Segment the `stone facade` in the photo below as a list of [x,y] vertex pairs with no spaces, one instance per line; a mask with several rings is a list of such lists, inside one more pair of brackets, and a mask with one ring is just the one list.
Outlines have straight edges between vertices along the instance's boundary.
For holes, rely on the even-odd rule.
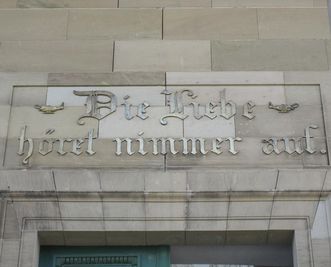
[[[291,245],[294,267],[331,267],[331,173],[330,168],[331,142],[331,42],[327,0],[118,0],[0,0],[0,215],[0,267],[38,267],[40,246],[124,246],[159,245],[182,246],[268,246]],[[216,138],[226,132],[228,136],[239,136],[243,138],[238,155],[227,154],[190,157],[172,155],[116,156],[105,140],[125,135],[136,138],[137,130],[144,130],[146,138],[158,136],[182,138],[191,134],[197,137]],[[173,121],[165,128],[151,120],[167,110],[159,93],[165,89],[178,90],[184,88],[197,92],[203,101],[225,89],[238,104],[238,114],[222,126],[189,119]],[[147,98],[151,100],[151,117],[147,124],[135,119],[129,123],[113,114],[101,121],[91,120],[79,127],[75,121],[84,111],[84,99],[75,100],[69,92],[72,88],[81,90],[85,88],[110,89],[122,100],[128,93],[136,106]],[[44,157],[36,152],[27,165],[22,163],[23,157],[17,154],[19,132],[23,125],[28,125],[28,136],[38,141],[47,137],[45,129],[55,128],[57,137],[83,137],[92,129],[98,134],[94,156],[69,154],[62,158],[54,152]],[[313,132],[317,153],[266,155],[261,152],[261,139],[275,135],[303,136],[306,122],[320,126]],[[280,120],[277,111],[266,109],[269,101],[281,104],[300,103],[300,108],[285,115],[289,120]],[[46,116],[35,109],[34,105],[56,105],[65,100],[65,110]],[[254,100],[257,117],[248,123],[240,114],[247,100]],[[271,266],[289,266],[274,260]],[[259,264],[255,262],[232,262],[246,264]]]

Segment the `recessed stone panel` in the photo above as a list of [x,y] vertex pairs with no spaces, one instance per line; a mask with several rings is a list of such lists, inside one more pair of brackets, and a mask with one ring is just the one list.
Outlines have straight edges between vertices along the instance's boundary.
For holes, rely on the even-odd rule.
[[[254,167],[258,166],[275,167],[287,166],[298,167],[326,166],[328,162],[323,115],[319,85],[284,85],[280,80],[280,84],[216,85],[123,86],[49,87],[33,87],[35,103],[30,100],[28,87],[16,87],[13,96],[13,104],[10,114],[10,120],[4,167],[88,167],[173,169],[206,167],[211,168],[230,167]],[[236,183],[228,177],[226,181],[235,187]]]

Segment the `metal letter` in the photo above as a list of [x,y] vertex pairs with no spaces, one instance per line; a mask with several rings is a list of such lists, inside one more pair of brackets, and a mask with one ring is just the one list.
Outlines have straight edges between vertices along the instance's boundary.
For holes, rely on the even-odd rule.
[[[296,153],[300,155],[305,151],[302,148],[302,143],[301,145],[302,138],[300,137],[285,137],[281,139],[284,141],[285,149],[284,151],[289,154],[291,154]],[[291,143],[293,143],[293,145],[291,148]]]
[[31,138],[27,138],[27,140],[25,137],[27,126],[25,126],[21,128],[21,133],[19,139],[19,151],[16,153],[21,156],[24,155],[24,145],[26,141],[28,144],[28,151],[27,155],[22,161],[23,164],[25,165],[29,163],[29,160],[33,153],[33,145],[34,147],[33,141]]
[[161,92],[161,94],[166,94],[166,105],[170,107],[169,108],[170,113],[165,115],[160,118],[160,121],[161,125],[167,125],[168,123],[169,122],[165,119],[168,118],[177,118],[183,120],[185,119],[189,116],[185,114],[184,113],[183,94],[186,93],[190,98],[194,99],[198,96],[194,95],[194,94],[192,90],[186,89],[179,91],[181,92],[170,93],[167,89]]
[[271,138],[267,139],[263,139],[263,141],[262,142],[266,144],[262,149],[263,153],[269,155],[274,152],[277,155],[281,153],[281,152],[278,147],[278,138]]
[[306,145],[305,152],[306,150],[309,154],[313,154],[317,151],[314,149],[313,148],[313,140],[312,140],[313,138],[310,133],[310,129],[318,129],[318,126],[314,125],[311,125],[305,128],[305,137]]
[[212,142],[212,148],[211,152],[212,152],[218,155],[222,153],[221,148],[221,144],[223,141],[223,139],[221,138],[215,138],[217,139],[213,139]]
[[220,92],[220,116],[228,120],[236,114],[236,104],[232,101],[226,101],[225,94],[225,90],[224,90]]
[[59,141],[59,145],[57,153],[61,155],[62,156],[68,153],[64,151],[64,146],[65,142],[72,142],[72,139],[70,138],[60,138],[56,140]]
[[[78,96],[85,96],[87,97],[85,105],[86,107],[86,113],[79,117],[80,118],[76,121],[79,125],[83,125],[86,123],[81,119],[86,118],[93,118],[98,120],[102,120],[103,119],[112,113],[116,111],[117,107],[117,100],[116,96],[112,93],[107,91],[75,91],[74,89],[73,93]],[[100,114],[102,109],[106,109],[109,111],[104,114]],[[108,99],[105,101],[101,100],[99,97],[105,97]]]
[[217,104],[213,102],[208,102],[210,103],[206,104],[206,109],[205,116],[212,120],[216,118],[218,116],[215,113],[215,107],[217,107]]
[[91,156],[97,153],[94,151],[93,150],[93,139],[94,129],[90,129],[88,133],[88,138],[87,138],[88,140],[86,153]]
[[166,143],[168,142],[170,146],[170,153],[174,155],[178,153],[179,152],[175,150],[175,140],[172,138],[161,138],[161,153],[162,155],[166,155],[167,153],[167,148]]
[[120,138],[116,138],[112,140],[114,141],[112,142],[116,142],[116,155],[119,156],[122,154],[122,143],[125,142],[126,142],[127,146],[127,154],[131,156],[132,155],[136,152],[132,151],[132,139],[130,138],[126,138],[122,139]]
[[141,132],[137,134],[140,136],[138,139],[136,139],[139,143],[139,148],[138,153],[144,156],[145,155],[149,152],[146,152],[144,149],[144,138],[143,140],[142,136],[144,133],[145,132]]
[[[44,156],[45,156],[50,153],[52,152],[53,148],[53,144],[54,140],[49,140],[49,139],[47,140],[46,139],[42,140],[39,144],[39,153]],[[44,149],[45,143],[49,144],[47,146],[47,150]]]
[[143,120],[145,120],[150,116],[146,115],[147,113],[146,109],[149,107],[151,106],[148,103],[144,102],[138,105],[138,107],[137,117],[138,117]]
[[153,143],[153,150],[152,154],[157,155],[159,154],[158,147],[158,141],[159,141],[161,140],[156,138],[152,138],[148,141]]
[[197,142],[199,142],[200,149],[200,153],[204,155],[205,155],[209,152],[205,150],[205,139],[203,138],[181,138],[181,139],[183,146],[183,152],[181,152],[185,155],[189,154],[188,149],[188,143],[190,140],[191,144],[191,154],[196,155],[197,153]]
[[244,106],[243,108],[243,112],[242,116],[246,117],[247,119],[251,120],[256,116],[253,113],[253,109],[255,106],[255,105],[252,101],[248,101]]
[[199,103],[193,102],[191,103],[190,103],[193,107],[193,114],[195,118],[195,119],[199,120],[204,116],[200,114],[200,107],[201,105]]
[[227,137],[229,138],[225,139],[229,141],[229,152],[234,155],[238,154],[239,152],[240,151],[236,151],[235,148],[235,142],[238,141],[236,142],[241,142],[242,140],[242,138],[238,137]]
[[134,116],[131,114],[131,110],[132,104],[131,104],[126,100],[130,98],[129,97],[128,95],[124,97],[124,101],[125,100],[123,104],[122,104],[124,107],[124,114],[126,119],[129,120],[133,119]]
[[82,139],[74,139],[73,142],[72,149],[71,153],[72,153],[78,156],[83,152],[79,150],[81,149],[81,144],[85,143],[84,142],[84,140]]

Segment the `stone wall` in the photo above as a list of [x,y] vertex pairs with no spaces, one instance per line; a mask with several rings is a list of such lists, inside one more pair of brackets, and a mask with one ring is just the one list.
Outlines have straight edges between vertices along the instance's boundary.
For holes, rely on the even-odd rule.
[[[292,242],[293,233],[294,267],[331,267],[331,177],[330,173],[331,103],[331,46],[327,0],[88,0],[1,0],[0,5],[0,190],[0,267],[38,267],[39,245],[243,245],[247,244],[270,245]],[[322,123],[320,135],[326,145],[327,155],[301,158],[290,165],[290,157],[277,162],[273,159],[266,163],[251,154],[250,147],[238,166],[231,166],[231,158],[227,160],[227,166],[214,160],[203,160],[192,163],[164,157],[154,165],[147,166],[133,159],[133,167],[127,170],[126,161],[119,165],[90,166],[81,161],[63,164],[43,159],[32,166],[24,166],[18,161],[16,136],[10,130],[16,129],[20,120],[42,124],[35,113],[28,113],[24,106],[46,103],[46,94],[55,88],[74,86],[117,86],[132,90],[138,86],[151,86],[157,88],[198,86],[202,87],[239,86],[248,90],[257,85],[267,88],[294,89],[286,101],[300,101],[314,107],[301,116]],[[315,98],[319,100],[317,107],[310,104]],[[251,131],[256,131],[266,122],[262,122]]]

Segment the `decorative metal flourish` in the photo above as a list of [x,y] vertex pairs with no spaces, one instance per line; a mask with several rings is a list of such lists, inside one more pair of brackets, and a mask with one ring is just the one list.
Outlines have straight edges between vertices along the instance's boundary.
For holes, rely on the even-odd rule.
[[280,113],[287,113],[294,110],[300,106],[298,105],[300,104],[296,103],[289,105],[285,104],[277,105],[273,105],[272,102],[269,102],[268,107],[269,109],[273,109],[278,111]]
[[45,114],[53,114],[57,111],[65,109],[64,108],[64,102],[62,102],[60,106],[42,105],[44,106],[37,105],[33,106],[41,112]]

